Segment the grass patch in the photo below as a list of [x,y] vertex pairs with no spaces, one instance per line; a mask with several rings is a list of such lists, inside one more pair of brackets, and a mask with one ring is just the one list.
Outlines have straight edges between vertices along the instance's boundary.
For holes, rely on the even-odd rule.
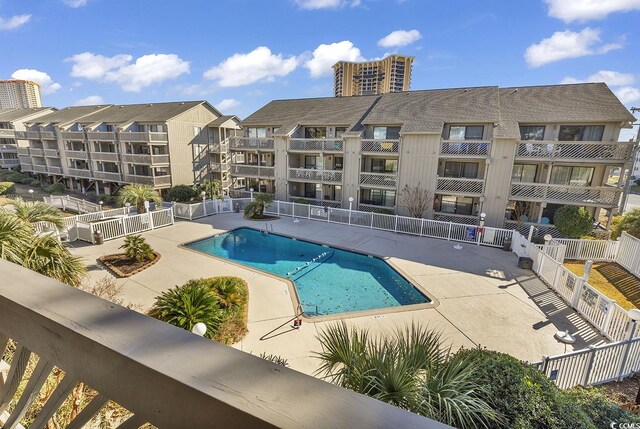
[[[636,308],[640,308],[640,280],[627,271],[615,262],[594,262],[588,283],[608,297],[615,300],[617,304],[626,310]],[[584,269],[584,261],[565,261],[564,265],[575,274],[581,277]]]

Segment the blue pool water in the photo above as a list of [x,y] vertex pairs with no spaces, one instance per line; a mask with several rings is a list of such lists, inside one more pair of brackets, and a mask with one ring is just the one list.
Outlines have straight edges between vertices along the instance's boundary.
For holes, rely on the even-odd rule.
[[308,315],[324,315],[424,303],[431,301],[382,259],[361,254],[328,247],[271,233],[267,234],[250,228],[239,228],[217,236],[188,244],[187,247],[288,278],[294,282],[300,300],[304,310]]

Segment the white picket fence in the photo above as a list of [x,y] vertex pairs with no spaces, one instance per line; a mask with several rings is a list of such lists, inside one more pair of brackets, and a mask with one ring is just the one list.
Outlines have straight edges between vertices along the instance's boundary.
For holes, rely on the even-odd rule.
[[640,277],[640,239],[636,238],[625,232],[624,231],[619,239],[619,246],[615,261],[637,277]]
[[173,207],[175,217],[182,219],[192,220],[204,217],[218,214],[232,212],[234,200],[226,197],[224,200],[216,199],[205,200],[204,202],[190,204],[170,202],[163,203],[163,207]]
[[595,240],[573,239],[553,239],[553,242],[566,246],[565,254],[565,258],[569,259],[578,260],[609,261],[615,260],[619,250],[619,242],[610,240]]
[[44,203],[51,206],[65,210],[69,209],[81,214],[86,213],[97,212],[101,210],[101,206],[97,204],[73,197],[67,195],[57,196],[51,195],[48,197],[43,197]]
[[174,224],[173,208],[167,208],[137,215],[130,216],[126,215],[117,216],[111,219],[92,221],[78,221],[78,228],[80,239],[94,243],[96,234],[99,230],[105,241],[162,227]]

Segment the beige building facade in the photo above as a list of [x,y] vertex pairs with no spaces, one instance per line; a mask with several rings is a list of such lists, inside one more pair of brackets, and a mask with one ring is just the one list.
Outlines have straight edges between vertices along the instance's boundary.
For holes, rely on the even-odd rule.
[[402,195],[404,187],[418,187],[429,195],[431,203],[424,216],[431,219],[476,224],[484,212],[487,226],[552,225],[554,211],[562,205],[586,206],[596,220],[609,218],[618,210],[623,182],[609,182],[609,172],[618,168],[630,168],[633,161],[634,142],[618,142],[619,131],[635,120],[604,83],[512,88],[484,87],[404,92],[375,96],[273,101],[242,121],[243,136],[231,140],[233,188],[274,193],[276,199],[387,213],[407,214],[406,202]]
[[[219,143],[215,137],[208,137],[208,125],[223,115],[205,101],[148,104],[68,107],[24,122],[24,131],[16,131],[17,150],[22,170],[52,183],[63,182],[68,189],[99,194],[114,194],[124,184],[140,184],[149,185],[159,190],[182,184],[193,184],[215,176],[195,171],[194,153],[200,141]],[[218,145],[216,150],[226,150],[225,145]],[[220,129],[225,130],[229,124],[222,123]],[[223,154],[215,153],[220,158]]]
[[376,95],[395,92],[409,91],[410,87],[412,64],[415,57],[399,55],[390,55],[381,60],[362,62],[354,62],[340,61],[333,66],[334,72],[334,96],[339,97],[362,95]]
[[42,107],[41,89],[39,84],[35,82],[23,80],[0,80],[0,109],[17,108],[38,108]]
[[0,168],[16,169],[20,164],[18,153],[18,142],[16,138],[16,132],[25,132],[25,127],[24,123],[56,111],[52,108],[16,108],[12,109],[0,109]]

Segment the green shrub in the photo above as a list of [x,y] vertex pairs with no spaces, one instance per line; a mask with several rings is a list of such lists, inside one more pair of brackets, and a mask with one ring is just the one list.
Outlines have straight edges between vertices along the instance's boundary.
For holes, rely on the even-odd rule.
[[393,211],[386,209],[382,209],[378,208],[373,210],[373,213],[379,214],[392,215],[394,214]]
[[34,179],[27,177],[26,177],[20,181],[21,184],[30,185],[32,180],[34,180]]
[[155,258],[154,252],[151,247],[141,235],[132,235],[126,237],[123,245],[118,248],[123,249],[127,257],[138,262],[151,261]]
[[634,209],[627,212],[620,218],[616,221],[612,230],[612,238],[618,238],[622,233],[622,231],[626,231],[629,234],[635,237],[640,238],[640,209]]
[[96,202],[102,201],[105,204],[110,205],[112,206],[117,204],[117,197],[114,195],[101,194],[96,197]]
[[612,422],[620,422],[636,423],[640,422],[640,416],[635,415],[623,409],[615,402],[605,395],[605,390],[601,388],[587,388],[577,387],[563,392],[567,400],[577,403],[588,416],[597,428],[609,428]]
[[27,177],[20,173],[13,171],[7,170],[9,171],[1,176],[0,175],[0,180],[13,182],[16,183],[20,183]]
[[292,201],[294,203],[301,204],[305,204],[310,205],[311,203],[312,202],[308,200],[303,198],[297,198]]
[[8,195],[15,194],[15,184],[11,182],[0,182],[0,195]]
[[48,186],[44,188],[45,192],[46,192],[50,194],[59,194],[64,193],[65,189],[66,189],[64,184],[60,182]]
[[30,186],[35,187],[42,187],[42,183],[37,179],[31,179],[30,183]]
[[592,216],[585,208],[576,206],[566,205],[557,210],[554,215],[554,224],[558,231],[569,238],[579,238],[590,233],[593,228]]
[[189,202],[195,199],[199,196],[198,190],[190,186],[186,185],[178,185],[169,189],[166,194],[165,200],[170,201],[180,202],[184,203]]

